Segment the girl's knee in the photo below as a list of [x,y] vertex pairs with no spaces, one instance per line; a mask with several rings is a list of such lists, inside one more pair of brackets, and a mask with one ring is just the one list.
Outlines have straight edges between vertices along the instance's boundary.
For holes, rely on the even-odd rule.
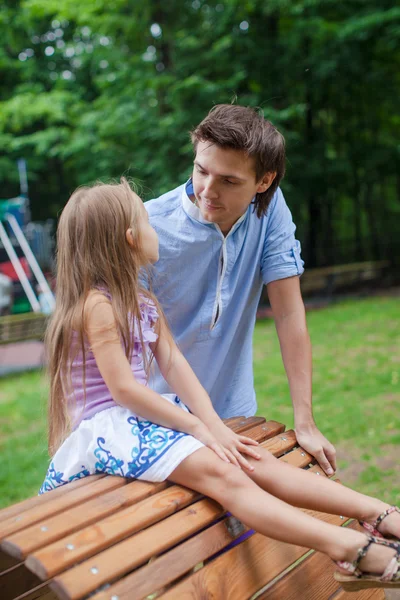
[[220,464],[216,463],[210,468],[210,475],[212,482],[213,493],[211,494],[222,504],[226,504],[226,501],[234,496],[241,490],[245,489],[254,485],[252,481],[243,470],[230,463],[224,463],[221,459]]

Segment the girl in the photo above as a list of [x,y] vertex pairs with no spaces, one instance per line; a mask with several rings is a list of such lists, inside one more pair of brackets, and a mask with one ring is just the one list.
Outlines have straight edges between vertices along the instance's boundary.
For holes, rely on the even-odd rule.
[[[124,179],[120,184],[80,188],[74,193],[64,209],[58,226],[57,289],[56,307],[46,336],[51,384],[49,406],[49,451],[53,456],[41,493],[80,477],[102,472],[149,481],[171,480],[211,497],[252,528],[267,536],[324,552],[338,564],[337,578],[350,590],[357,589],[361,578],[364,587],[400,587],[400,544],[382,536],[400,538],[400,515],[398,509],[278,460],[250,439],[233,433],[217,415],[206,392],[173,341],[156,298],[146,289],[144,273],[146,267],[158,260],[158,237],[150,224],[142,202]],[[305,514],[294,506],[353,517],[363,522],[366,533],[326,524]],[[154,357],[163,375],[177,395],[161,396],[147,387],[148,370]]]

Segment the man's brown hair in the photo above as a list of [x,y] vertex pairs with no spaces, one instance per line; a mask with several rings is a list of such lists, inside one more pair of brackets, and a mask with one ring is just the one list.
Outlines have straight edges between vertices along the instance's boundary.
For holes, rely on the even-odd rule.
[[283,137],[272,124],[259,112],[253,108],[227,104],[221,104],[213,107],[205,119],[190,133],[195,152],[198,142],[209,142],[220,147],[243,151],[250,157],[254,159],[255,176],[258,183],[266,173],[275,173],[276,175],[270,187],[264,192],[256,194],[254,202],[254,208],[259,218],[264,214],[285,173],[285,142]]

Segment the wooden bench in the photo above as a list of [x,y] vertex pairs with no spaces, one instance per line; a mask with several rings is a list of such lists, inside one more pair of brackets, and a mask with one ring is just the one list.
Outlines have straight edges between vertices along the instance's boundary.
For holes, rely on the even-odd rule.
[[42,313],[35,313],[26,313],[13,315],[9,315],[0,317],[0,345],[5,344],[14,343],[31,340],[43,340],[48,318],[48,316]]
[[318,294],[322,295],[326,298],[331,299],[334,292],[340,289],[348,288],[355,285],[360,285],[366,282],[376,281],[383,275],[385,271],[390,265],[389,261],[369,261],[318,268],[306,270],[300,280],[303,295]]
[[[106,475],[96,475],[79,480],[0,511],[0,598],[26,600],[77,600],[89,598],[93,600],[186,599],[243,600],[255,597],[264,600],[383,600],[385,596],[381,590],[369,590],[352,594],[345,593],[333,579],[334,565],[327,557],[304,548],[275,541],[256,533],[242,540],[246,527],[232,517],[227,517],[222,507],[213,501],[185,488],[167,483],[154,484]],[[321,469],[305,451],[297,445],[294,431],[285,431],[285,425],[259,417],[227,419],[230,428],[254,438],[281,460],[313,472],[315,477],[324,475]],[[344,516],[335,516],[307,511],[324,521],[344,526],[357,527]],[[230,547],[234,539],[240,539],[236,546]]]

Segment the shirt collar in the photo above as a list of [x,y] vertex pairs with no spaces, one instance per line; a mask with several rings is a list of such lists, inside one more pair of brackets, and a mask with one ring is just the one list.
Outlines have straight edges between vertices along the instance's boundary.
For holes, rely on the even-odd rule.
[[[182,192],[182,205],[185,212],[191,217],[195,220],[205,225],[213,226],[219,230],[219,226],[204,219],[199,208],[192,202],[189,196],[194,194],[193,190],[193,186],[192,179],[189,179],[183,187]],[[235,231],[239,226],[246,218],[248,213],[251,208],[251,204],[246,211],[238,220],[232,227],[228,234],[229,235]]]

